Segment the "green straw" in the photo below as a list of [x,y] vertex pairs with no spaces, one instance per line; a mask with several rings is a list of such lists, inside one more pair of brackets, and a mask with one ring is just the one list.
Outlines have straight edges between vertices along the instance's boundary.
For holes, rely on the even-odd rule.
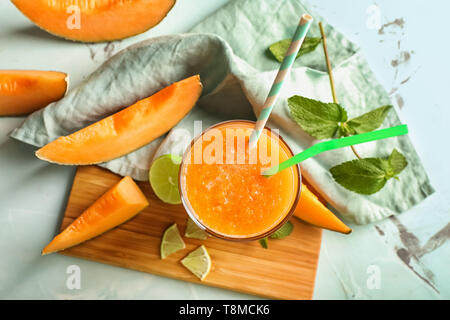
[[270,168],[262,172],[263,176],[269,177],[287,168],[300,163],[305,160],[323,152],[359,144],[388,138],[407,134],[408,130],[407,125],[401,125],[389,128],[365,133],[337,139],[326,141],[316,144],[311,147],[276,166]]

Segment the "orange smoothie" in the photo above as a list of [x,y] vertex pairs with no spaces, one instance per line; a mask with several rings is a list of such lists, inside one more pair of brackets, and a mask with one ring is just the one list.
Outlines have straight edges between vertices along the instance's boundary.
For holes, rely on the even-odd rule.
[[262,170],[277,164],[291,157],[292,153],[289,148],[279,136],[267,129],[263,130],[256,149],[248,150],[248,141],[255,122],[237,120],[222,123],[207,130],[198,138],[193,141],[190,148],[185,153],[180,170],[180,190],[184,206],[193,220],[210,233],[219,237],[232,240],[252,240],[261,238],[273,232],[287,220],[297,204],[301,184],[299,166],[293,166],[269,178],[261,175]]

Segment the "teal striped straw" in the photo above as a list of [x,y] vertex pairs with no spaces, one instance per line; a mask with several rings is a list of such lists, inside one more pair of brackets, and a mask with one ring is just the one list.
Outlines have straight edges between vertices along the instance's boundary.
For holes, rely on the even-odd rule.
[[299,24],[292,39],[291,45],[286,53],[270,91],[258,118],[249,140],[249,148],[253,148],[256,144],[275,104],[282,86],[285,78],[289,73],[307,33],[313,20],[309,14],[302,14]]
[[404,135],[408,133],[408,128],[406,124],[370,132],[360,134],[347,137],[330,140],[318,143],[283,162],[278,165],[263,171],[262,176],[269,177],[291,166],[298,164],[303,161],[326,151],[342,148],[358,144]]

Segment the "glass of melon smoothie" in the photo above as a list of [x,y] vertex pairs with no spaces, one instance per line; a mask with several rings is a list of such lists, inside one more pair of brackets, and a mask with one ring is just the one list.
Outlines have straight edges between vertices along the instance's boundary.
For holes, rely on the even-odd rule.
[[262,170],[273,166],[293,156],[292,151],[280,136],[268,128],[264,129],[258,141],[257,147],[248,150],[248,141],[256,122],[241,120],[234,120],[220,123],[209,128],[193,140],[184,154],[179,173],[179,188],[183,205],[191,219],[200,227],[211,235],[222,239],[240,241],[261,239],[273,233],[285,223],[293,213],[300,196],[301,180],[300,167],[296,165],[282,171],[275,175],[268,178],[261,175]]

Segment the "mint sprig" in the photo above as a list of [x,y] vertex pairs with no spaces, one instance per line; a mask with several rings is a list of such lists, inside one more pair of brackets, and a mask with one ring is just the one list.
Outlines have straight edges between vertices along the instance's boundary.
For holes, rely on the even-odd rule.
[[[383,106],[351,119],[348,119],[347,111],[338,103],[331,66],[326,43],[326,37],[322,23],[320,21],[319,26],[330,83],[331,92],[333,97],[333,103],[327,103],[297,95],[288,98],[288,105],[291,117],[306,133],[317,139],[329,139],[369,132],[375,130],[381,126],[392,106],[388,105]],[[388,180],[392,178],[398,179],[398,176],[408,164],[406,158],[398,151],[394,149],[388,158],[361,158],[354,146],[351,146],[353,152],[358,159],[346,162],[331,168],[330,171],[335,181],[349,190],[362,194],[369,195],[375,193],[384,187]]]
[[288,98],[288,104],[291,116],[294,121],[301,126],[303,130],[316,139],[325,139],[353,135],[372,131],[380,127],[392,106],[390,105],[383,106],[352,119],[348,120],[347,111],[340,105],[336,103],[327,103],[296,95]]
[[[285,39],[274,43],[270,45],[269,50],[273,56],[277,61],[282,62],[287,51],[291,43],[291,39]],[[306,37],[296,57],[296,59],[303,55],[314,51],[321,41],[321,37]]]
[[398,151],[395,148],[388,158],[367,158],[354,160],[346,162],[331,168],[330,171],[335,181],[347,189],[360,194],[369,195],[377,192],[383,188],[388,180],[392,178],[397,178],[397,175],[406,167],[407,163],[406,158]]
[[[355,118],[348,120],[347,111],[340,105],[336,103],[326,103],[316,100],[296,95],[289,98],[288,103],[291,117],[303,130],[316,139],[327,139],[358,134],[373,131],[381,126],[392,106],[388,105],[380,107]],[[334,180],[347,189],[362,194],[369,195],[377,192],[382,189],[388,180],[394,177],[398,179],[397,175],[407,166],[407,162],[404,156],[398,151],[394,149],[389,158],[366,158],[362,159],[358,156],[359,159],[343,163],[330,169]]]

